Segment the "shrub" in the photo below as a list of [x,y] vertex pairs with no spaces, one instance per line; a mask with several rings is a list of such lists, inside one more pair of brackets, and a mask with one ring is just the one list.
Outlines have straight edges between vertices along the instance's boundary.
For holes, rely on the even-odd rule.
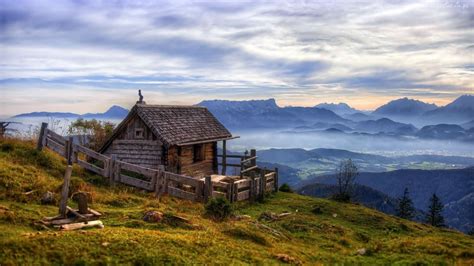
[[217,197],[219,198],[211,198],[205,206],[205,211],[207,216],[211,217],[216,220],[221,221],[227,218],[231,215],[233,211],[232,206],[228,200],[222,197]]
[[0,150],[3,152],[9,152],[13,150],[14,148],[13,144],[11,143],[2,143],[0,146]]
[[293,192],[292,188],[287,184],[285,183],[281,185],[279,189],[279,191],[283,192],[292,193],[293,193]]

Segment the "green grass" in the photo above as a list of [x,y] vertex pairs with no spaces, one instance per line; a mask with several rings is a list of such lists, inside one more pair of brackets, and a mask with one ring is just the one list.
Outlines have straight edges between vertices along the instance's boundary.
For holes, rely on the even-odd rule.
[[[39,204],[41,196],[45,191],[59,192],[62,177],[65,167],[63,160],[50,151],[34,152],[34,143],[3,139],[0,143],[0,265],[48,265],[53,264],[84,265],[109,264],[150,265],[167,263],[186,264],[273,264],[283,263],[277,258],[283,254],[289,255],[294,263],[312,264],[467,264],[474,264],[474,239],[455,231],[435,228],[386,215],[359,205],[339,203],[322,199],[316,199],[295,194],[279,192],[266,199],[264,203],[240,203],[235,206],[236,215],[248,215],[252,218],[216,222],[207,218],[202,204],[166,197],[157,200],[151,194],[123,186],[108,187],[102,177],[87,173],[78,167],[74,167],[72,191],[83,190],[89,191],[93,198],[93,207],[104,214],[102,218],[106,228],[65,232],[45,229],[37,223],[44,217],[56,215],[57,206]],[[146,223],[141,218],[146,210],[157,210],[165,213],[165,217],[176,215],[189,219],[192,224],[180,223],[167,218],[158,223]],[[264,212],[291,212],[291,214],[275,221],[259,221],[258,217]],[[322,214],[315,214],[311,211],[317,206],[321,207]],[[366,255],[359,255],[356,250],[366,248]]]

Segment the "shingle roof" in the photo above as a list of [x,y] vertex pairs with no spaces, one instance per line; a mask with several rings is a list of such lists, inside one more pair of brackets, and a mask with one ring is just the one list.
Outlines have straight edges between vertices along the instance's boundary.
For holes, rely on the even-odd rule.
[[119,125],[112,136],[104,145],[101,149],[102,152],[119,133],[126,124],[128,120],[132,118],[135,114],[139,116],[158,138],[159,140],[168,145],[178,145],[186,143],[205,141],[211,141],[219,139],[231,138],[232,134],[204,107],[196,106],[181,106],[159,105],[136,104],[125,119]]
[[162,141],[171,145],[180,144],[198,141],[211,140],[232,137],[231,133],[204,107],[196,106],[175,106],[153,105],[148,105],[138,104],[136,106],[138,115]]

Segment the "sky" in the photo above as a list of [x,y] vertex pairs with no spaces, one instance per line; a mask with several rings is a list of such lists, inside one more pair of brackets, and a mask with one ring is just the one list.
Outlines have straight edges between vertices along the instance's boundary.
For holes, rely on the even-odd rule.
[[105,111],[112,103],[130,108],[138,98],[136,90],[141,89],[148,103],[163,104],[194,104],[206,99],[241,100],[275,98],[280,106],[311,106],[323,102],[345,102],[359,109],[373,109],[393,99],[407,97],[444,105],[461,95],[474,93],[474,1],[464,0],[416,1],[391,0],[351,1],[347,0],[303,1],[118,1],[46,1],[0,0],[0,117],[31,111],[69,111],[81,113]]

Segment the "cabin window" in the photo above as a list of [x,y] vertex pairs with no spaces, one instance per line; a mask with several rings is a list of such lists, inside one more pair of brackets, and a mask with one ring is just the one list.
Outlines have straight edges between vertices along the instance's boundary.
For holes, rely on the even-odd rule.
[[194,145],[193,146],[193,162],[199,162],[204,160],[204,145],[202,144],[196,144]]
[[137,129],[135,129],[135,138],[138,139],[143,139],[144,137],[144,130],[141,128]]

